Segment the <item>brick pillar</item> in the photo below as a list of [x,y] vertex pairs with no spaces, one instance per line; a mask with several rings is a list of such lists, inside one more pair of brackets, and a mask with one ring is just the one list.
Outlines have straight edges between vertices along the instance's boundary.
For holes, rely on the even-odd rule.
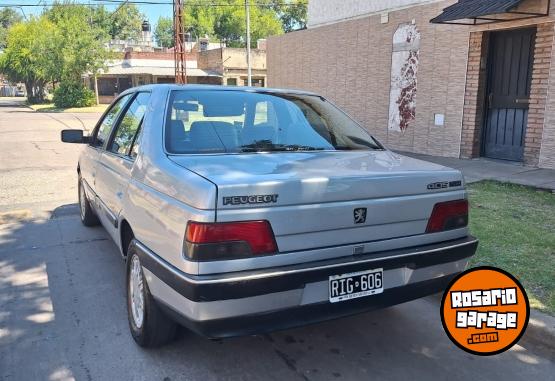
[[551,58],[554,33],[554,23],[545,23],[537,25],[537,31],[534,52],[534,58],[531,87],[530,92],[530,101],[527,126],[526,128],[524,148],[524,162],[526,165],[537,166],[539,163],[539,159],[545,116]]
[[461,144],[460,157],[465,158],[472,158],[480,156],[480,149],[484,110],[484,98],[486,83],[487,66],[484,61],[487,56],[488,44],[488,34],[485,32],[471,32],[470,37],[467,68],[466,85],[463,110],[462,135]]

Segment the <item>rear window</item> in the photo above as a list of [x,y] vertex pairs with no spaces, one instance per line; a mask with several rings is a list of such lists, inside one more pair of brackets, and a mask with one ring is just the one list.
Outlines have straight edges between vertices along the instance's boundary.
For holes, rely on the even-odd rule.
[[237,91],[200,90],[178,90],[171,93],[165,129],[165,142],[167,151],[174,154],[207,153],[285,152],[292,151],[345,150],[367,150],[384,149],[381,145],[356,123],[337,108],[319,96]]

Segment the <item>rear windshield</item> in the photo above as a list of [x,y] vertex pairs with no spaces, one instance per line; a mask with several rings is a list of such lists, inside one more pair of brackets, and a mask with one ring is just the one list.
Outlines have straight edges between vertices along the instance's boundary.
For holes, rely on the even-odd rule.
[[258,92],[206,90],[199,91],[186,90],[171,91],[166,122],[165,142],[167,151],[175,154],[273,152],[330,150],[369,150],[384,149],[381,145],[356,123],[337,108],[319,96],[291,94],[281,94]]

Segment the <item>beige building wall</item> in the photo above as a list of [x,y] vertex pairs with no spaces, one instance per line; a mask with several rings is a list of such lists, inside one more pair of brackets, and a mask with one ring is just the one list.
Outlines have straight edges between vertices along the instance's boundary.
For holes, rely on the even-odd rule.
[[442,1],[443,0],[310,0],[308,3],[308,27],[310,28],[345,20],[363,17],[373,14],[382,13],[419,5]]
[[[347,111],[378,139],[391,148],[427,154],[458,157],[460,147],[469,33],[467,27],[429,24],[429,20],[440,12],[447,4],[443,2],[412,7],[389,13],[389,22],[381,24],[381,15],[370,16],[270,38],[268,42],[268,86],[302,89],[321,93]],[[388,130],[393,35],[400,24],[414,22],[421,35],[417,80],[416,107],[415,119],[403,133]],[[446,117],[443,126],[434,126],[434,114],[442,114]]]
[[[245,49],[239,48],[223,48],[199,52],[198,63],[199,68],[215,70],[223,75],[223,85],[227,84],[229,79],[235,79],[237,85],[242,86],[247,76],[247,61]],[[266,85],[266,50],[251,49],[251,64],[253,79],[262,79]]]
[[[268,86],[308,90],[322,94],[347,111],[378,139],[392,149],[452,157],[478,157],[481,134],[481,119],[472,114],[480,111],[481,99],[476,97],[479,81],[475,73],[485,68],[486,61],[478,49],[469,50],[471,31],[478,42],[486,32],[535,25],[539,25],[531,95],[531,110],[525,146],[525,164],[555,169],[555,42],[552,35],[555,18],[555,2],[551,2],[550,16],[519,21],[494,24],[487,26],[438,25],[429,23],[430,19],[440,14],[441,10],[455,1],[421,2],[422,4],[389,12],[385,20],[380,13],[269,38],[268,43]],[[391,81],[392,37],[400,24],[415,22],[421,36],[418,68],[415,118],[404,132],[388,131]],[[444,126],[435,126],[435,114],[444,115]],[[463,134],[463,119],[466,127],[475,122],[474,130]],[[536,8],[547,4],[546,0],[531,0]],[[469,53],[473,63],[468,64]]]

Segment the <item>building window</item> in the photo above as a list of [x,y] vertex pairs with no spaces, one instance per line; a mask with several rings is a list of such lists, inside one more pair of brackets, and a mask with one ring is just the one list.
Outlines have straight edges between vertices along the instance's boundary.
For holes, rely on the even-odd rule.
[[226,81],[227,86],[237,86],[237,78],[227,78],[227,83]]
[[173,77],[157,77],[156,82],[156,83],[161,84],[170,84],[175,83],[175,78]]
[[[264,78],[252,78],[252,86],[255,87],[264,87],[265,85],[265,83]],[[244,78],[243,80],[244,82],[244,86],[248,86],[248,78]]]
[[100,78],[97,80],[98,86],[98,91],[100,96],[113,96],[117,91],[116,92],[117,84],[117,79],[115,78]]

